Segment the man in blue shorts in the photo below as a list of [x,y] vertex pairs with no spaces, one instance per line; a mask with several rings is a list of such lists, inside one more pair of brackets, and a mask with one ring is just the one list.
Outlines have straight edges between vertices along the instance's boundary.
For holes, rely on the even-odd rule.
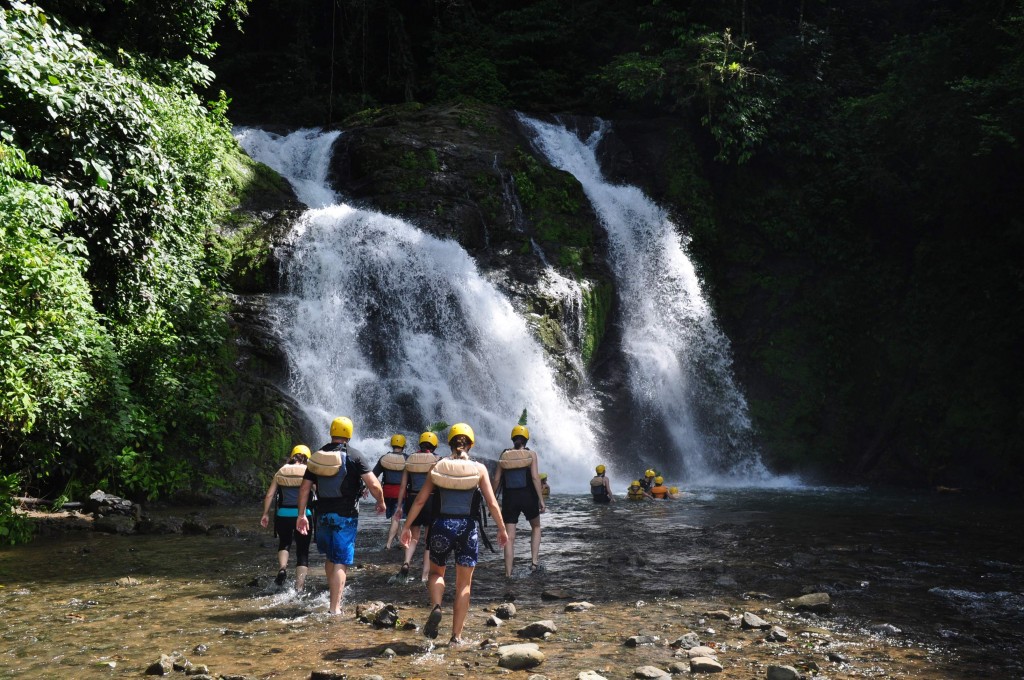
[[358,524],[358,502],[365,487],[377,502],[376,513],[384,513],[385,507],[382,487],[360,452],[347,445],[353,434],[353,423],[348,417],[338,417],[331,424],[331,442],[322,447],[311,456],[299,491],[297,531],[304,535],[309,533],[309,523],[305,511],[313,485],[317,487],[316,516],[317,526],[316,541],[319,552],[325,556],[325,570],[329,587],[329,614],[339,614],[348,566],[354,563],[355,543]]

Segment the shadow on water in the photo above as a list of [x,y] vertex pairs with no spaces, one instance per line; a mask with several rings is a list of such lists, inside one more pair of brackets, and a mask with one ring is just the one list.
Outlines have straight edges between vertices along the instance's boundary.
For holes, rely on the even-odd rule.
[[[522,520],[517,528],[515,574],[505,579],[501,553],[481,552],[467,632],[475,644],[484,635],[514,641],[512,630],[485,628],[484,621],[496,604],[511,598],[529,620],[563,616],[563,603],[544,598],[546,592],[594,603],[596,614],[577,614],[563,640],[565,660],[549,660],[551,677],[604,663],[643,665],[643,654],[622,648],[622,638],[656,626],[672,635],[710,627],[700,616],[707,609],[763,612],[782,617],[784,599],[808,592],[828,592],[834,605],[829,615],[785,614],[790,630],[827,630],[885,650],[924,649],[899,661],[920,677],[983,676],[997,669],[1002,677],[1024,677],[1024,550],[1011,538],[1024,516],[1024,508],[983,498],[825,489],[775,491],[696,489],[680,501],[594,505],[584,496],[555,495],[543,517],[542,570],[529,571],[529,526]],[[361,517],[356,564],[350,569],[343,616],[328,617],[323,562],[313,549],[307,592],[295,594],[292,566],[284,588],[273,586],[276,543],[267,532],[254,534],[259,508],[220,512],[243,531],[236,537],[184,536],[116,536],[77,531],[0,552],[1,676],[111,678],[109,663],[117,663],[115,674],[136,677],[161,654],[203,645],[210,649],[202,660],[221,672],[279,678],[306,678],[317,663],[361,665],[391,649],[417,665],[410,676],[447,678],[454,653],[434,655],[419,633],[376,629],[354,622],[355,605],[372,599],[397,603],[403,620],[423,622],[427,609],[426,591],[418,577],[422,553],[413,558],[413,581],[400,584],[395,578],[403,557],[401,550],[384,550],[387,521],[371,514]],[[955,673],[928,655],[940,652],[956,662]],[[453,576],[450,572],[445,606],[450,608]]]

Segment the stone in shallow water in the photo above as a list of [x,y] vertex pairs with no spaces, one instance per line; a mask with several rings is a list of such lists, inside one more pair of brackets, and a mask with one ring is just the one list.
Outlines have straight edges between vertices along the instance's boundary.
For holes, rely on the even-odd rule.
[[754,629],[765,630],[770,628],[771,624],[753,613],[748,612],[744,612],[742,616],[741,625],[741,629]]
[[506,602],[499,605],[495,608],[495,616],[501,619],[508,620],[516,616],[517,610],[514,604],[510,602]]
[[690,673],[715,673],[723,671],[722,665],[715,659],[710,657],[695,657],[690,659]]
[[683,635],[672,642],[670,646],[674,648],[684,649],[688,649],[699,646],[701,643],[699,637],[696,633],[691,632]]
[[633,677],[648,680],[657,680],[661,678],[669,677],[669,673],[657,667],[648,665],[636,668],[633,672]]
[[569,612],[576,612],[585,611],[593,608],[594,605],[588,602],[574,602],[566,605],[564,611]]
[[788,633],[782,628],[778,626],[773,626],[768,632],[765,637],[766,640],[776,642],[786,642],[788,639]]
[[625,642],[626,647],[635,647],[649,645],[653,645],[658,642],[660,638],[658,636],[650,635],[638,635],[629,637]]
[[512,670],[519,670],[532,668],[544,662],[545,656],[539,649],[538,645],[534,643],[523,643],[501,646],[498,650],[500,667]]
[[594,671],[587,670],[581,672],[577,675],[576,680],[608,680],[603,676]]
[[817,613],[824,613],[829,611],[831,607],[831,601],[830,597],[827,593],[819,592],[785,600],[785,604],[792,609],[810,611]]
[[781,666],[773,665],[768,667],[766,679],[769,680],[799,680],[800,676],[799,672],[793,666]]
[[534,622],[518,630],[517,633],[520,637],[533,638],[542,638],[547,634],[557,632],[557,628],[552,620],[544,620]]

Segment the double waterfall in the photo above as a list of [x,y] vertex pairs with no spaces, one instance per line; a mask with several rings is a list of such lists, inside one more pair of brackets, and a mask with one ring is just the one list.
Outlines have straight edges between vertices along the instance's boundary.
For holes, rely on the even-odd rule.
[[[276,300],[273,319],[290,363],[289,391],[311,422],[326,425],[336,415],[350,415],[356,426],[353,444],[373,457],[384,452],[391,433],[402,432],[415,443],[418,433],[438,421],[471,423],[477,436],[475,455],[494,458],[508,444],[510,430],[526,407],[531,438],[554,489],[582,493],[596,463],[605,463],[618,491],[636,475],[636,457],[630,451],[610,452],[603,446],[597,398],[565,395],[528,325],[504,296],[480,274],[472,257],[455,241],[439,239],[400,219],[346,205],[326,181],[332,145],[341,133],[301,130],[282,136],[247,127],[235,133],[248,154],[286,177],[309,209],[293,224],[284,272],[284,290]],[[728,342],[716,325],[680,236],[661,210],[634,187],[611,185],[602,180],[595,153],[601,129],[584,142],[562,127],[524,118],[522,122],[536,133],[536,144],[553,165],[578,177],[608,233],[621,311],[622,351],[627,361],[633,413],[644,414],[635,425],[637,451],[645,449],[644,433],[654,427],[668,433],[677,448],[661,455],[666,468],[684,472],[686,484],[758,484],[770,481],[753,446],[745,403],[731,376]],[[550,277],[572,296],[572,283],[552,272]]]

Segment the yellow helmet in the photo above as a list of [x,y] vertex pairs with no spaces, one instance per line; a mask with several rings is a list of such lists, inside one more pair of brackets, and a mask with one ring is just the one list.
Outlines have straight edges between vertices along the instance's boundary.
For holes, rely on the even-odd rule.
[[674,487],[670,487],[669,491],[674,494],[678,493],[679,490],[678,487],[672,486]]
[[351,419],[347,417],[338,417],[333,420],[330,427],[330,435],[333,437],[339,437],[351,439],[354,427]]
[[529,431],[526,426],[522,425],[516,425],[512,430],[511,435],[511,439],[514,440],[517,436],[521,436],[528,440],[529,440],[530,436]]
[[540,473],[539,477],[540,477],[541,480],[546,480],[548,476],[547,473]]
[[638,487],[640,486],[640,482],[637,480],[633,480],[630,485],[632,487]]
[[654,477],[656,476],[656,472],[652,469],[648,469],[645,473],[645,477]]
[[439,442],[437,435],[433,432],[427,431],[421,434],[419,440],[419,444],[421,445],[426,442],[431,444],[434,448],[438,448]]
[[655,478],[655,483],[659,485],[663,484],[664,480],[662,476],[658,476],[656,477]]
[[606,469],[604,465],[600,464],[596,466],[595,470],[597,474],[604,474]]
[[475,436],[472,428],[467,423],[457,423],[452,425],[449,432],[448,439],[449,445],[455,436],[462,435],[467,436],[472,444],[475,444]]
[[295,446],[292,450],[290,456],[298,455],[303,455],[308,459],[311,455],[310,449],[305,445],[300,444]]
[[390,438],[390,443],[392,447],[399,447],[404,448],[406,445],[406,439],[404,435],[399,434],[395,434]]

